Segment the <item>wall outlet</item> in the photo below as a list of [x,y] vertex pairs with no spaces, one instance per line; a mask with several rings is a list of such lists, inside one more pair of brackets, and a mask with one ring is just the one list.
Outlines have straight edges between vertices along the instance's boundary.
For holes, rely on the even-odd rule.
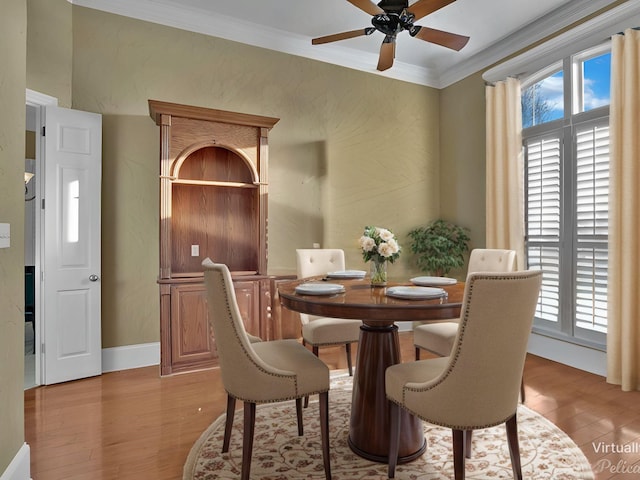
[[0,223],[0,248],[9,248],[10,246],[10,224],[6,223]]
[[199,245],[191,245],[191,256],[196,257],[200,256],[199,255]]
[[320,243],[313,243],[313,248],[315,249],[319,249],[320,247]]

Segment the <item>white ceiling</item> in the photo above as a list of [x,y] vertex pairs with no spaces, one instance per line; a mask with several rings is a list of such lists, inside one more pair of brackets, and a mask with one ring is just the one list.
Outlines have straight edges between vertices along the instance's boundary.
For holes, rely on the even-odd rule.
[[504,58],[616,1],[614,0],[459,0],[419,20],[415,24],[469,36],[470,42],[459,52],[413,38],[405,31],[398,35],[394,67],[384,72],[377,72],[376,67],[383,34],[377,31],[371,35],[327,44],[311,46],[312,38],[371,26],[371,16],[344,0],[67,0],[75,4],[252,45],[310,58],[389,77],[438,88],[443,88]]

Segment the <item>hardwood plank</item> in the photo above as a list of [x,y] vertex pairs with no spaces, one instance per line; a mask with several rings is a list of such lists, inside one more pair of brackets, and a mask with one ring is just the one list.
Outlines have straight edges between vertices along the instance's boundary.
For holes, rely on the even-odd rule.
[[[25,438],[31,449],[31,475],[36,480],[78,480],[82,479],[129,480],[148,478],[160,480],[174,480],[181,477],[184,463],[189,450],[204,429],[226,409],[226,397],[218,369],[212,369],[164,377],[159,377],[159,368],[155,366],[105,374],[101,376],[57,385],[41,387],[25,391]],[[529,354],[525,368],[526,405],[539,412],[562,428],[581,448],[594,467],[597,480],[617,480],[636,479],[640,470],[640,452],[614,453],[610,451],[612,445],[626,445],[640,449],[640,392],[623,392],[600,377]],[[320,349],[320,357],[333,369],[347,369],[343,347]],[[413,361],[412,334],[407,332],[399,334],[403,361]],[[616,473],[617,464],[629,470],[635,468],[634,473]],[[352,354],[355,359],[357,349],[355,345]]]

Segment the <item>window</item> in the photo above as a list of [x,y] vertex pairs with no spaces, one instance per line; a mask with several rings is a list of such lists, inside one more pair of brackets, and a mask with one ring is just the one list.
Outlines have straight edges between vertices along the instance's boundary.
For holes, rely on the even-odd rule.
[[607,323],[608,201],[609,179],[609,96],[610,54],[606,45],[565,59],[561,64],[552,65],[523,82],[522,99],[523,123],[523,144],[525,155],[526,248],[529,268],[544,270],[543,283],[534,325],[536,331],[574,342],[604,348]]
[[[564,102],[563,75],[562,64],[558,64],[538,73],[538,76],[543,75],[545,77],[523,90],[522,95],[523,128],[526,128],[562,118],[564,115]],[[545,75],[550,69],[553,73],[549,75]]]

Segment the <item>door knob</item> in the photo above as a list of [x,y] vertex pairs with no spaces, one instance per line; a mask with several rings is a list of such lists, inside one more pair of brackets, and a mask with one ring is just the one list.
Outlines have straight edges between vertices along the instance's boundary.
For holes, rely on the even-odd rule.
[[98,276],[94,274],[93,274],[89,276],[89,280],[92,282],[95,282],[99,280],[99,276]]

